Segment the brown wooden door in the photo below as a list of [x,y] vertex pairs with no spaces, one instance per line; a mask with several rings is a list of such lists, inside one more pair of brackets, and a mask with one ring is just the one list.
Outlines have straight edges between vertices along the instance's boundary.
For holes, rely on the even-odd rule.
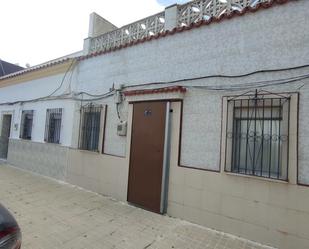
[[161,195],[162,175],[164,152],[164,146],[166,114],[166,102],[143,102],[141,103],[134,103],[133,108],[132,137],[129,178],[128,195],[128,202],[135,204],[141,207],[154,212],[160,213]]

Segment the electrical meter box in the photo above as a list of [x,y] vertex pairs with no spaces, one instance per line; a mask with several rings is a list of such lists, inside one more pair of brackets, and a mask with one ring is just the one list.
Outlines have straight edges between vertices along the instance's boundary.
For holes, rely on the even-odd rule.
[[116,91],[115,96],[114,94],[114,99],[116,104],[120,104],[122,101],[122,95],[120,91]]
[[117,128],[117,135],[120,136],[126,136],[127,134],[127,122],[126,121],[118,123]]

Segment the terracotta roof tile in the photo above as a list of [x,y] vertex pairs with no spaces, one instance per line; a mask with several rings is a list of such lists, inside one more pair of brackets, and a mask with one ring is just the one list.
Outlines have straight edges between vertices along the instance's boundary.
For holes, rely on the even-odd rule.
[[171,86],[173,87],[168,87],[153,89],[145,89],[137,90],[125,91],[124,94],[126,96],[145,95],[148,94],[154,94],[169,93],[176,92],[185,93],[187,89],[181,86]]
[[49,62],[35,66],[31,67],[32,68],[27,68],[23,70],[18,71],[14,73],[13,73],[0,77],[0,81],[6,79],[15,77],[28,73],[39,70],[41,69],[50,67],[56,65],[64,63],[72,59],[73,58],[64,58],[66,59],[62,59],[54,61]]

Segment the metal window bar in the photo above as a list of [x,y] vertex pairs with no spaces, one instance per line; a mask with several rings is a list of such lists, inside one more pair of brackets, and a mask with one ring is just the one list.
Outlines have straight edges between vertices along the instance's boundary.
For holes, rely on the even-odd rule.
[[62,108],[58,108],[54,109],[47,109],[46,121],[45,134],[45,142],[51,143],[55,143],[59,144],[60,142],[61,125],[62,121]]
[[33,115],[34,111],[32,110],[27,110],[23,111],[22,112],[21,120],[20,131],[20,138],[23,139],[27,140],[31,140],[32,132],[33,119]]
[[231,159],[226,167],[227,170],[236,173],[263,177],[286,181],[288,177],[289,122],[290,116],[290,98],[278,96],[274,97],[265,97],[265,95],[255,95],[253,98],[233,99],[228,100],[227,122],[231,122],[229,126],[227,123],[227,144],[232,148],[228,152]]
[[89,105],[82,107],[80,111],[81,113],[80,126],[79,145],[79,149],[83,150],[94,151],[98,152],[101,121],[101,116],[102,106],[96,106],[92,104],[89,104]]

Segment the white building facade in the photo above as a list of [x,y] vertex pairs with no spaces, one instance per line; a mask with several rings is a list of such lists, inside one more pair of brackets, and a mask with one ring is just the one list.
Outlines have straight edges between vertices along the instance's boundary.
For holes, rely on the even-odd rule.
[[116,27],[95,14],[91,15],[89,38],[85,39],[83,55],[77,54],[0,78],[0,125],[1,137],[0,153],[11,165],[77,185],[104,195],[108,195],[158,213],[163,213],[280,248],[309,248],[309,170],[308,159],[309,139],[308,135],[309,91],[309,16],[307,12],[309,2],[305,0],[283,1],[262,0],[258,1],[241,0],[235,1],[201,0],[182,5],[173,5],[158,14],[120,28]]

